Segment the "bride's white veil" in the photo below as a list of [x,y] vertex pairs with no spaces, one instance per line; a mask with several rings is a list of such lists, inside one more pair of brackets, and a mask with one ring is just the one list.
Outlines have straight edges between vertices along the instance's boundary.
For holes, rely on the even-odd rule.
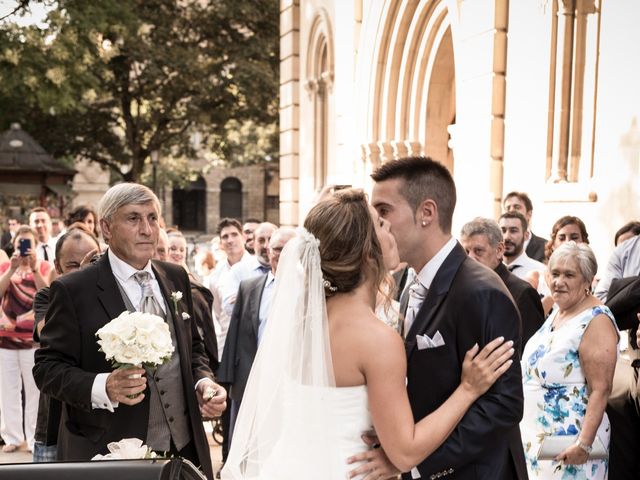
[[[231,448],[221,478],[229,480],[265,479],[278,478],[278,474],[289,470],[282,462],[304,465],[306,460],[298,456],[307,450],[316,459],[331,459],[331,435],[325,430],[329,406],[321,392],[323,387],[335,387],[326,314],[326,304],[318,240],[303,228],[298,228],[296,237],[287,242],[281,254],[276,274],[275,290],[265,329],[247,384],[233,435]],[[307,478],[323,478],[314,473],[306,472]],[[305,478],[305,471],[299,471],[300,478]],[[274,467],[274,462],[281,464]]]

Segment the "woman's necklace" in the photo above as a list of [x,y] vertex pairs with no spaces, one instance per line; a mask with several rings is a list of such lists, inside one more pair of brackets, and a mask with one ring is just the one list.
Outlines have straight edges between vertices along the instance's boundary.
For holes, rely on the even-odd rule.
[[552,324],[552,330],[556,330],[566,323],[569,320],[575,316],[575,314],[581,311],[581,305],[592,296],[588,293],[578,302],[568,309],[563,311],[559,310]]

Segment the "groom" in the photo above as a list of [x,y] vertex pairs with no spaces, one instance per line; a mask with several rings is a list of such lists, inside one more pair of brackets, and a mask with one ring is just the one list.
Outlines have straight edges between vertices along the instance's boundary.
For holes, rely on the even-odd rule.
[[[469,258],[462,247],[451,235],[452,218],[456,200],[455,184],[448,170],[439,163],[425,157],[413,157],[385,163],[372,176],[375,182],[372,195],[372,204],[380,216],[388,220],[397,243],[401,261],[406,261],[419,275],[412,286],[404,325],[409,399],[416,422],[436,410],[451,394],[460,383],[462,362],[466,351],[477,342],[481,348],[492,339],[501,336],[514,341],[517,350],[521,333],[519,314],[505,286],[495,273]],[[507,372],[469,410],[444,444],[425,460],[403,476],[404,480],[419,478],[428,479],[442,478],[500,480],[528,478],[518,425],[523,414],[523,395],[519,362],[514,362]]]

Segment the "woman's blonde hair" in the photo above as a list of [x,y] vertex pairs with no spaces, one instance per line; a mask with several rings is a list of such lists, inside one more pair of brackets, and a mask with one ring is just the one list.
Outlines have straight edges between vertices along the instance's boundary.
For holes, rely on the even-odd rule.
[[366,197],[362,190],[348,189],[338,191],[331,197],[315,205],[305,219],[304,227],[318,239],[323,277],[327,282],[325,293],[329,296],[336,292],[345,293],[352,291],[368,278],[372,280],[376,290],[380,290],[387,276],[383,260],[382,250],[378,240]]

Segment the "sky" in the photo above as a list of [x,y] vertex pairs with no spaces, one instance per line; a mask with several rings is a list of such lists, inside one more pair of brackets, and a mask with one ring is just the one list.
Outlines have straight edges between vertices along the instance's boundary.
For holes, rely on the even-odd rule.
[[[52,7],[47,7],[41,3],[31,2],[29,10],[24,16],[13,15],[4,20],[7,21],[11,21],[23,26],[35,24],[42,24],[45,18],[47,13]],[[0,18],[1,18],[10,13],[16,8],[18,2],[11,0],[0,0]]]

